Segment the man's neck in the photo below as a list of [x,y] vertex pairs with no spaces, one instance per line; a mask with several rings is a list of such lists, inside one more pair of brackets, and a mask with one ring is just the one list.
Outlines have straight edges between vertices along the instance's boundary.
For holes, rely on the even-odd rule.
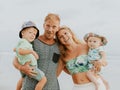
[[38,39],[45,43],[49,45],[51,45],[55,43],[55,39],[54,38],[52,39],[48,39],[43,35],[42,35],[38,37]]

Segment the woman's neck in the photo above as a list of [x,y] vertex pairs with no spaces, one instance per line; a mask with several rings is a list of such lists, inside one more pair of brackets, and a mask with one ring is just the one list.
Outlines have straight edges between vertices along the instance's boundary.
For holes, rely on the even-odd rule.
[[66,46],[68,52],[69,51],[71,52],[77,49],[78,45],[79,44],[73,43],[71,44],[70,44]]

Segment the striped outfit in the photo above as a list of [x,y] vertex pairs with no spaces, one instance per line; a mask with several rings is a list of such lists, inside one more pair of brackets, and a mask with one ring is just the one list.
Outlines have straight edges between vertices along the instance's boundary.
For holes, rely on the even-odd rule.
[[[34,39],[33,47],[34,45],[34,50],[38,53],[39,57],[38,61],[37,59],[38,67],[38,68],[42,70],[45,74],[45,75],[47,78],[47,82],[44,88],[42,89],[45,90],[60,90],[59,84],[58,81],[56,74],[57,64],[59,57],[59,52],[60,54],[57,43],[50,45],[48,45],[41,41],[37,39],[35,41]],[[22,90],[34,90],[37,83],[37,81],[29,77],[25,77],[25,79],[23,85]]]

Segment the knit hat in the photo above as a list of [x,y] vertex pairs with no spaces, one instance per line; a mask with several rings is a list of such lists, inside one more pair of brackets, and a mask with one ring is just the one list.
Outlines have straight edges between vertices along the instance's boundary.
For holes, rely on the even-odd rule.
[[33,27],[34,28],[37,30],[36,39],[39,35],[39,29],[37,28],[35,23],[31,21],[26,21],[28,22],[24,22],[19,33],[19,37],[22,38],[22,31],[26,29],[27,28]]

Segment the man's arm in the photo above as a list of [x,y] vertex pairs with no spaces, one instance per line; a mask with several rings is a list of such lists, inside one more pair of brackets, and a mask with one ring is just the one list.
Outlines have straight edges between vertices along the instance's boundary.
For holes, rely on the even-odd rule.
[[70,74],[65,65],[65,62],[61,59],[59,59],[57,70],[57,77],[61,74],[62,70],[66,73],[70,75]]
[[35,76],[37,74],[33,71],[34,67],[30,67],[29,64],[32,62],[28,62],[23,65],[20,65],[18,61],[18,58],[16,56],[13,61],[13,66],[17,69],[25,73],[26,75],[31,76]]
[[57,77],[60,75],[65,66],[64,62],[60,59],[59,58],[57,69]]

